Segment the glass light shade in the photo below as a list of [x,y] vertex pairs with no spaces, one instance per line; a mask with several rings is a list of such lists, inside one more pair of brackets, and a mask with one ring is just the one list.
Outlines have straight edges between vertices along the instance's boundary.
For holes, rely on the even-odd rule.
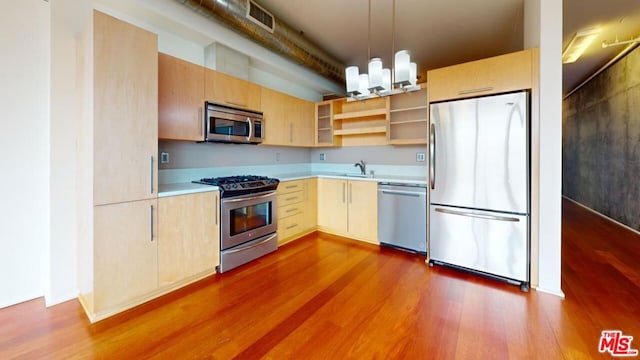
[[346,77],[346,89],[347,93],[351,93],[358,92],[359,90],[359,70],[357,66],[350,66],[345,69]]
[[399,50],[395,55],[395,84],[403,86],[410,84],[410,55],[409,51],[405,50]]
[[359,77],[359,92],[362,94],[368,94],[369,92],[368,87],[369,89],[369,79],[367,74],[360,74]]
[[391,79],[391,73],[390,69],[386,68],[385,68],[383,69],[382,70],[382,86],[384,89],[384,91],[388,91],[392,90]]
[[380,58],[372,58],[368,64],[369,88],[369,90],[381,90],[383,87],[382,61]]
[[409,77],[411,85],[415,86],[417,83],[417,65],[415,62],[411,62],[410,65],[410,77]]

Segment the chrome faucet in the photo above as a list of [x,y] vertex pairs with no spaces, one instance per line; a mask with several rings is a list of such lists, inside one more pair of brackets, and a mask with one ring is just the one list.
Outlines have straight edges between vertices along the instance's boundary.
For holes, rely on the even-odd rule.
[[366,175],[366,164],[363,159],[359,162],[354,164],[354,167],[359,167],[362,175]]

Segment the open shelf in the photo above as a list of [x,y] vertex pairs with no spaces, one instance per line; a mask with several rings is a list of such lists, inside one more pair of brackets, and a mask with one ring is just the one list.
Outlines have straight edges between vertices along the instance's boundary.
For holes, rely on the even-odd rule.
[[428,121],[427,117],[422,119],[407,120],[397,121],[390,121],[390,125],[411,124],[412,123],[427,123]]
[[422,105],[424,106],[418,106],[405,108],[391,109],[390,111],[391,113],[408,111],[417,110],[421,110],[426,109],[429,107],[426,105]]
[[334,115],[334,120],[367,120],[367,118],[374,117],[382,115],[386,115],[386,107],[381,109],[377,109],[365,110],[343,113]]
[[382,133],[386,133],[387,130],[385,126],[374,126],[370,127],[364,127],[345,129],[338,129],[334,130],[334,135],[354,135],[369,134]]

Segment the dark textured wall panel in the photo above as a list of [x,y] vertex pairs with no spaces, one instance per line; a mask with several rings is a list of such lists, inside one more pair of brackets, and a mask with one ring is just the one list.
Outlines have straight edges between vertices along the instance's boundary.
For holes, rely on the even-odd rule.
[[563,102],[563,195],[575,200],[603,214],[640,231],[640,47],[636,49],[573,94]]

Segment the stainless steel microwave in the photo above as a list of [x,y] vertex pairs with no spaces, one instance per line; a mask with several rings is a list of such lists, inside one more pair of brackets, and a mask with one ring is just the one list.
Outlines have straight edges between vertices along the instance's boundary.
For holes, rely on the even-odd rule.
[[204,141],[211,142],[239,143],[256,144],[261,143],[264,138],[264,121],[262,112],[236,108],[210,102],[205,102],[206,113],[205,124],[205,137]]

